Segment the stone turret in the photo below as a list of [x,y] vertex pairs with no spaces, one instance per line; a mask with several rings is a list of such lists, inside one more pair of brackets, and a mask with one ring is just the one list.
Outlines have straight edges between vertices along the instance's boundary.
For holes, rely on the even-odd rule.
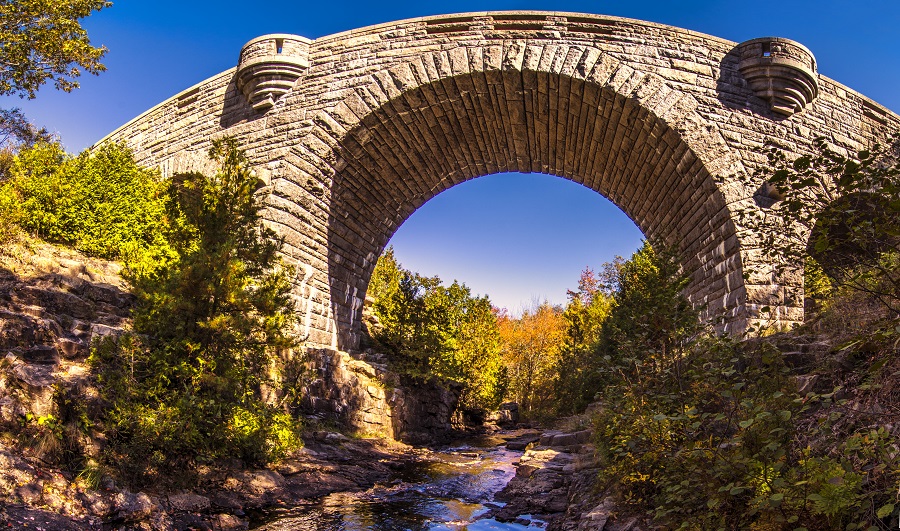
[[757,96],[769,102],[771,110],[786,117],[801,111],[815,99],[818,94],[818,77],[815,57],[805,46],[789,39],[774,37],[764,37],[743,42],[737,47],[740,58],[739,69]]
[[255,110],[261,112],[268,111],[282,95],[290,90],[298,78],[304,74],[309,67],[308,54],[310,40],[300,36],[287,34],[270,34],[253,39],[242,48],[237,70],[237,85]]

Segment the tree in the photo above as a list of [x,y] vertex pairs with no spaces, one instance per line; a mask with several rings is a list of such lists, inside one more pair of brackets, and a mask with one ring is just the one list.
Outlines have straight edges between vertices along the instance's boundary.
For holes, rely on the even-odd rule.
[[9,175],[9,171],[17,152],[24,148],[29,148],[39,141],[50,143],[53,137],[44,127],[39,129],[29,122],[22,112],[18,108],[8,109],[0,109],[0,181],[5,180]]
[[250,170],[247,160],[232,138],[213,141],[209,154],[220,166],[220,171],[211,178],[198,173],[175,174],[170,183],[169,219],[179,221],[172,224],[169,237],[179,256],[177,262],[154,277],[138,279],[136,288],[142,301],[135,316],[135,327],[138,332],[149,333],[158,346],[174,350],[177,356],[199,350],[217,361],[217,371],[238,370],[240,382],[252,376],[243,372],[261,370],[266,364],[266,353],[274,349],[292,346],[288,325],[294,317],[294,308],[289,295],[288,271],[277,256],[282,244],[275,232],[261,224],[260,213],[262,205],[256,192],[262,185]]
[[215,140],[209,154],[219,165],[219,172],[210,177],[198,173],[176,174],[170,181],[168,193],[168,238],[178,257],[164,267],[132,279],[139,300],[134,316],[134,330],[141,335],[124,339],[114,348],[108,344],[96,348],[92,359],[107,399],[113,405],[108,415],[114,447],[141,470],[148,465],[155,471],[211,459],[239,457],[250,463],[270,460],[299,444],[292,417],[268,401],[267,391],[279,386],[275,357],[297,346],[291,333],[295,310],[290,294],[290,270],[278,258],[282,240],[260,222],[261,199],[256,193],[261,185],[233,139]]
[[52,135],[44,128],[39,129],[29,122],[19,108],[8,109],[0,109],[0,149],[5,149],[17,147],[30,147],[39,141],[48,141],[52,139]]
[[565,334],[556,369],[555,396],[557,403],[557,410],[561,413],[571,414],[580,412],[592,401],[600,386],[597,376],[597,346],[603,324],[610,313],[612,305],[612,297],[603,287],[610,284],[614,265],[607,262],[604,266],[602,277],[587,267],[580,276],[578,291],[568,291],[569,301],[562,315],[565,322]]
[[601,331],[601,349],[608,377],[631,386],[638,386],[645,371],[658,371],[667,366],[679,363],[685,343],[700,330],[697,313],[682,293],[690,279],[682,270],[675,251],[663,245],[653,246],[646,240],[642,247],[618,268],[618,288],[614,295],[613,308]]
[[447,317],[436,303],[441,282],[438,277],[425,277],[404,269],[395,258],[392,248],[388,248],[377,263],[370,282],[369,294],[375,299],[373,310],[381,326],[372,333],[380,348],[385,349],[391,358],[392,365],[400,374],[424,380],[436,375],[437,362],[447,355],[445,351],[451,347],[447,344],[450,332]]
[[470,409],[493,409],[500,403],[504,389],[497,322],[488,297],[475,297],[466,285],[456,281],[446,287],[438,277],[426,277],[404,269],[397,261],[392,248],[388,247],[378,260],[370,282],[369,293],[375,300],[373,308],[381,327],[370,331],[378,344],[388,354],[393,368],[404,376],[420,380],[435,378],[446,383],[452,383],[461,385],[460,407]]
[[460,400],[460,408],[489,410],[496,409],[503,397],[505,384],[500,357],[500,337],[497,321],[489,297],[473,297],[469,288],[455,280],[443,293],[440,312],[448,319],[448,355],[437,364],[437,372],[445,377],[463,385]]
[[662,245],[653,246],[647,240],[632,257],[617,267],[617,285],[610,314],[602,325],[597,351],[597,379],[602,405],[595,419],[599,455],[604,459],[605,472],[620,481],[631,499],[646,501],[654,496],[659,475],[664,473],[664,456],[670,456],[679,443],[678,435],[660,425],[648,422],[654,415],[685,411],[686,403],[682,393],[685,358],[690,340],[699,328],[698,315],[682,293],[689,279],[681,270],[675,253]]
[[84,71],[94,75],[106,69],[99,61],[107,51],[105,47],[92,47],[80,20],[112,4],[101,0],[0,0],[0,95],[16,95],[33,99],[38,89],[45,83],[52,80],[57,89],[69,92],[79,86],[76,80]]
[[565,324],[562,315],[562,309],[545,302],[524,311],[520,318],[502,317],[499,322],[502,345],[502,355],[509,377],[509,392],[525,412],[540,415],[549,414],[553,405],[555,368],[559,360],[560,349],[564,340]]
[[[53,80],[56,88],[68,92],[79,86],[75,79],[81,75],[81,69],[95,75],[106,69],[99,61],[106,52],[106,47],[92,47],[85,31],[81,26],[79,20],[112,4],[106,1],[90,0],[0,0],[0,95],[15,95],[35,99],[37,90],[47,81]],[[16,153],[21,149],[31,147],[38,141],[50,142],[53,138],[44,128],[38,129],[28,121],[18,108],[0,110],[0,180],[6,179]]]

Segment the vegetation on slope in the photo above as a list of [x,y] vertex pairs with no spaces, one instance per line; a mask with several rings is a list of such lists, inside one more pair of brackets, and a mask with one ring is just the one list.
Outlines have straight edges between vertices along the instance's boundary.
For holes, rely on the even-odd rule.
[[3,220],[0,240],[9,241],[21,229],[50,242],[64,244],[95,257],[122,260],[136,275],[144,274],[175,257],[175,252],[166,237],[167,212],[165,203],[168,184],[161,181],[157,172],[137,166],[127,148],[114,144],[107,144],[94,151],[86,151],[76,156],[67,155],[58,143],[41,141],[19,151],[9,170],[9,178],[0,184],[0,216]]
[[[809,389],[799,390],[798,369],[789,365],[778,345],[794,345],[800,340],[797,332],[774,336],[769,340],[740,341],[707,333],[684,335],[692,327],[696,330],[696,318],[687,318],[693,311],[680,296],[659,298],[652,294],[674,288],[680,281],[676,267],[657,258],[656,265],[637,271],[643,288],[630,296],[628,305],[616,305],[605,329],[619,340],[604,358],[603,370],[607,377],[595,423],[597,444],[603,466],[602,480],[631,510],[652,514],[655,522],[673,529],[866,529],[892,519],[900,470],[895,438],[884,425],[884,419],[852,415],[852,402],[872,389],[848,392],[839,385],[831,386],[824,381]],[[888,375],[880,370],[888,363],[865,367],[873,358],[865,355],[849,371],[867,373],[877,381]],[[629,313],[628,324],[642,323],[639,330],[613,329],[619,313]],[[889,343],[876,348],[891,361],[894,372],[899,366]],[[665,314],[683,317],[685,326],[672,326],[678,319],[658,319]],[[623,281],[616,300],[625,302],[627,287]],[[828,373],[827,359],[815,358],[824,373]],[[668,268],[671,274],[656,274]]]
[[180,174],[163,183],[155,173],[138,167],[127,150],[114,144],[74,158],[64,154],[59,146],[40,143],[19,153],[11,177],[0,188],[0,197],[10,239],[19,231],[29,231],[52,241],[66,243],[92,255],[123,260],[137,303],[133,313],[134,332],[95,341],[89,361],[101,406],[87,415],[87,405],[59,395],[57,417],[44,419],[40,426],[78,453],[77,435],[58,429],[71,417],[83,432],[93,431],[105,434],[106,444],[102,456],[75,456],[65,464],[78,468],[104,468],[124,474],[132,484],[154,484],[168,480],[186,482],[197,466],[222,459],[258,463],[276,459],[300,445],[298,425],[287,409],[298,390],[283,387],[285,372],[300,372],[301,360],[292,353],[297,344],[292,333],[295,308],[289,294],[291,269],[279,261],[280,239],[260,222],[260,185],[233,139],[215,140],[209,154],[220,167],[216,175]]
[[178,257],[150,274],[133,277],[138,304],[134,314],[134,334],[97,344],[90,359],[109,409],[102,421],[110,442],[108,461],[124,465],[145,481],[159,481],[165,472],[214,460],[239,458],[248,463],[262,463],[278,457],[301,445],[295,420],[266,393],[279,397],[280,372],[296,367],[277,355],[287,356],[296,343],[291,333],[295,310],[290,294],[290,270],[277,257],[282,241],[260,223],[259,181],[248,168],[247,160],[232,139],[214,140],[209,156],[217,162],[220,170],[212,177],[196,173],[174,175],[168,183],[166,199],[167,239]]
[[712,529],[878,530],[898,527],[900,452],[895,421],[900,390],[894,382],[900,373],[897,265],[900,237],[900,167],[893,149],[876,149],[851,156],[838,154],[821,141],[819,155],[789,161],[775,148],[769,154],[776,170],[770,181],[782,199],[766,217],[743,219],[767,240],[764,250],[784,271],[806,262],[812,316],[803,327],[790,331],[743,341],[690,330],[696,318],[684,320],[685,328],[659,316],[691,313],[674,288],[681,282],[676,264],[658,257],[635,271],[646,287],[630,295],[622,275],[613,311],[603,328],[604,371],[607,376],[596,422],[598,448],[605,468],[601,478],[620,501],[667,528]]

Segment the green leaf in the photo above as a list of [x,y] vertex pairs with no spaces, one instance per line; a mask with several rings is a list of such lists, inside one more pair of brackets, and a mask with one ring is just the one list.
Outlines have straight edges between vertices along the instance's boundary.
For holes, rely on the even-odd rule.
[[754,419],[750,419],[742,421],[739,424],[740,427],[745,429],[749,427],[754,423]]
[[891,503],[881,506],[876,512],[876,516],[881,519],[888,517],[894,510],[895,504]]

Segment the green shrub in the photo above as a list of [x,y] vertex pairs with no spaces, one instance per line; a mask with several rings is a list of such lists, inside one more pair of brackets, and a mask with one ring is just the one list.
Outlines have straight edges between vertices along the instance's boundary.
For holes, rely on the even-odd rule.
[[19,152],[10,171],[11,178],[0,187],[0,209],[5,219],[12,220],[23,229],[49,241],[69,245],[89,255],[110,259],[121,259],[133,269],[142,270],[172,258],[173,254],[165,239],[166,215],[163,192],[165,188],[157,173],[137,166],[128,148],[115,144],[105,144],[95,151],[85,151],[74,157],[66,154],[58,143],[40,142]]
[[[602,407],[594,419],[602,482],[615,487],[621,502],[637,512],[653,514],[656,523],[670,529],[851,530],[897,524],[894,512],[900,469],[896,440],[887,430],[864,423],[840,422],[848,404],[835,393],[801,396],[780,351],[765,341],[744,342],[688,331],[695,328],[679,294],[668,290],[679,285],[681,277],[666,253],[648,253],[645,247],[624,265],[613,313],[604,324],[603,365],[607,385],[602,394]],[[891,370],[891,364],[883,363],[873,371]]]
[[217,175],[178,174],[169,182],[165,199],[168,243],[178,256],[149,273],[131,276],[138,300],[134,321],[135,334],[107,340],[95,346],[90,359],[109,409],[103,421],[110,440],[107,462],[117,466],[136,483],[154,483],[165,480],[174,470],[181,479],[199,464],[224,459],[241,459],[247,463],[262,463],[281,457],[301,444],[298,423],[278,404],[270,403],[263,391],[277,388],[280,382],[275,353],[288,353],[297,346],[291,334],[295,310],[290,295],[290,270],[277,257],[282,241],[260,222],[261,200],[256,194],[260,185],[232,139],[215,141],[209,155],[220,164]]

